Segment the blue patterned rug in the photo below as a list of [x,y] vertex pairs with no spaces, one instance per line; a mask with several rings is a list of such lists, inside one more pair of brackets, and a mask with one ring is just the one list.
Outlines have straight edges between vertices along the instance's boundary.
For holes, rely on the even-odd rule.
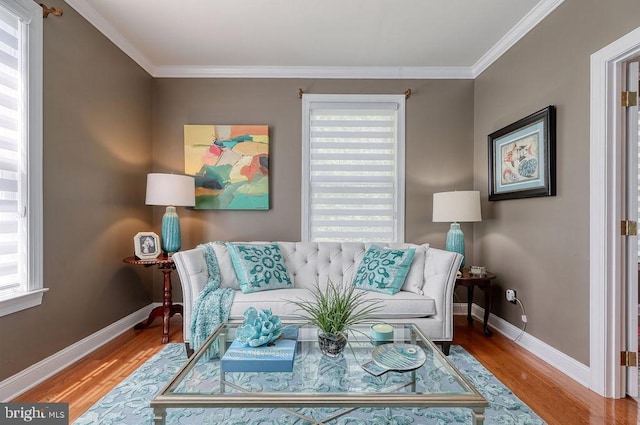
[[[74,422],[75,425],[92,425],[153,424],[153,413],[148,404],[186,360],[183,344],[169,344],[117,386]],[[485,425],[505,425],[546,424],[535,413],[476,360],[459,346],[452,346],[449,358],[491,404],[486,410]],[[335,420],[330,424],[341,425],[467,425],[472,423],[471,410],[462,408],[361,408]],[[305,425],[309,423],[278,409],[167,409],[167,424],[174,425],[216,424],[241,425]]]

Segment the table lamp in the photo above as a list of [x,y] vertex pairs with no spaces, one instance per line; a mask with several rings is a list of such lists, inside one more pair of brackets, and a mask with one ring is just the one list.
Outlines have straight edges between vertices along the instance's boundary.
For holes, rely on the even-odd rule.
[[151,173],[147,175],[146,198],[146,205],[161,205],[167,207],[162,220],[161,239],[162,250],[170,256],[181,248],[181,238],[179,218],[176,211],[176,206],[195,206],[195,181],[193,177],[184,175],[155,173]]
[[464,236],[461,230],[459,222],[477,222],[481,221],[480,195],[478,191],[455,191],[449,192],[433,193],[433,222],[452,222],[446,238],[446,250],[459,253],[464,256],[460,267],[464,267],[464,259],[465,251]]

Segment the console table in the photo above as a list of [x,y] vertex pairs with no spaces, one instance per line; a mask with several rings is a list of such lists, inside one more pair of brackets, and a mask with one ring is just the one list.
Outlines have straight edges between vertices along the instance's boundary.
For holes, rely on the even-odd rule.
[[456,279],[456,286],[462,286],[467,288],[467,320],[470,325],[474,322],[471,316],[471,308],[473,300],[473,296],[474,288],[477,287],[484,292],[485,302],[483,324],[483,331],[486,336],[491,336],[492,332],[488,327],[488,319],[492,306],[493,298],[491,288],[491,281],[496,278],[495,274],[489,272],[482,274],[471,274],[469,268],[465,268],[461,271],[462,275]]
[[163,327],[162,344],[168,343],[169,339],[169,328],[170,318],[177,313],[183,316],[183,306],[179,304],[172,304],[172,295],[171,272],[176,268],[172,258],[162,254],[155,259],[143,260],[133,256],[123,259],[123,262],[130,264],[142,265],[146,267],[150,267],[156,265],[163,273],[163,305],[154,308],[150,313],[146,321],[136,324],[134,329],[139,330],[147,328],[157,317],[163,317]]

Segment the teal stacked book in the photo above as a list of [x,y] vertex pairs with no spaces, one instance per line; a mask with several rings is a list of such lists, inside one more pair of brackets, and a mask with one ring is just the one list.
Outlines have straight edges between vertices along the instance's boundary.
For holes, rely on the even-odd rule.
[[263,346],[255,347],[247,346],[235,339],[224,354],[221,360],[221,367],[223,372],[292,372],[297,346],[298,328],[295,326],[288,326],[283,329],[282,337],[274,342]]

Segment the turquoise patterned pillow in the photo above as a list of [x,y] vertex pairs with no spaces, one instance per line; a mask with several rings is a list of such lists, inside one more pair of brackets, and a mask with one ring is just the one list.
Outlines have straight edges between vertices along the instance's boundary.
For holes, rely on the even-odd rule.
[[240,284],[240,289],[245,293],[256,292],[275,289],[292,288],[293,286],[277,243],[265,244],[253,244],[231,243],[225,243],[229,250],[236,275]]
[[360,289],[374,291],[392,295],[398,292],[402,286],[410,268],[415,252],[415,248],[403,249],[383,249],[374,245],[368,249],[359,266],[353,281],[354,286]]

